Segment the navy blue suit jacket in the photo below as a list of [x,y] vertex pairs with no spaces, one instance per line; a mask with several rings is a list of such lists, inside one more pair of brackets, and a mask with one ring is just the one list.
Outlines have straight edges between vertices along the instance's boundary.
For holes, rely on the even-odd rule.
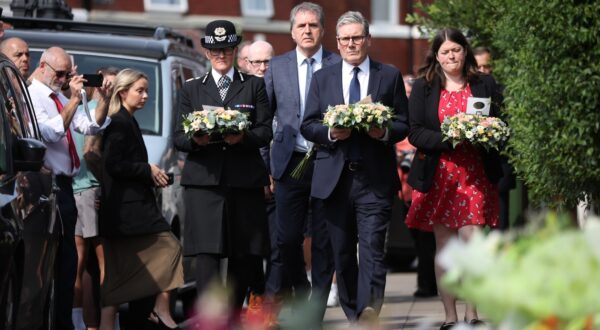
[[[280,179],[285,171],[291,158],[295,146],[297,134],[299,134],[301,122],[302,123],[300,103],[300,90],[298,82],[298,73],[297,54],[295,49],[282,55],[272,58],[269,68],[265,76],[266,89],[269,99],[272,111],[275,115],[277,126],[274,133],[270,156],[270,173],[274,179]],[[339,55],[323,50],[321,69],[329,66],[342,60]]]
[[369,80],[367,94],[371,96],[373,102],[379,102],[392,108],[395,114],[389,128],[389,141],[382,141],[371,138],[364,132],[353,131],[351,135],[357,135],[356,138],[333,142],[329,140],[329,128],[323,124],[323,116],[329,106],[344,104],[342,81],[342,61],[336,64],[320,70],[313,77],[305,110],[305,114],[301,129],[303,136],[318,145],[311,191],[313,197],[324,199],[330,196],[338,182],[342,172],[348,153],[350,143],[359,143],[360,147],[363,166],[371,187],[376,194],[381,197],[390,196],[400,188],[400,183],[397,172],[394,144],[407,136],[409,130],[408,123],[408,105],[401,73],[395,68],[371,60]]

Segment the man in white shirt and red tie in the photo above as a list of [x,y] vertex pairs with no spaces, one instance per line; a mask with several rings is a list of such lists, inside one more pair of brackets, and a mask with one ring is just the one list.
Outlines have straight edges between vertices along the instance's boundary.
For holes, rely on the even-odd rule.
[[[58,268],[56,292],[57,296],[56,313],[57,329],[73,330],[73,324],[71,319],[73,296],[73,289],[76,272],[77,256],[74,239],[74,234],[77,215],[77,211],[72,188],[72,178],[78,174],[80,163],[72,136],[72,130],[88,135],[93,135],[98,133],[110,123],[110,117],[106,119],[111,87],[107,80],[99,90],[102,96],[95,111],[95,118],[91,119],[83,112],[77,112],[77,108],[81,101],[81,94],[84,80],[82,76],[76,75],[71,76],[73,63],[70,56],[60,47],[51,47],[44,51],[40,59],[39,70],[28,89],[31,96],[38,123],[42,128],[42,135],[47,148],[44,167],[56,174],[56,182],[59,188],[57,201],[63,228],[63,237],[57,258]],[[61,86],[69,85],[70,99],[61,93]]]

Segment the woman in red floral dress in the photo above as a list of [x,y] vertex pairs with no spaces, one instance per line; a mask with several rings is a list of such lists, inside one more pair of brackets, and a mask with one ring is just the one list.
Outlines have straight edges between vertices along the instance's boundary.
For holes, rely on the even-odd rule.
[[[413,188],[412,204],[405,222],[409,228],[415,228],[434,232],[437,252],[441,251],[452,237],[458,237],[467,241],[477,227],[496,226],[499,215],[498,194],[495,185],[501,175],[500,163],[497,152],[485,150],[466,143],[458,144],[454,149],[449,141],[444,141],[440,127],[445,118],[466,111],[467,98],[472,97],[491,97],[492,103],[491,116],[498,116],[502,97],[493,78],[488,75],[482,75],[477,72],[476,60],[466,39],[460,31],[453,29],[445,29],[438,32],[432,43],[425,65],[419,71],[419,78],[414,84],[409,102],[410,124],[409,142],[417,148],[408,181]],[[456,299],[442,288],[440,291],[446,315],[440,330],[451,329],[458,321],[455,303]],[[465,320],[472,324],[481,323],[474,306],[467,306]],[[438,284],[445,270],[436,265],[436,276]]]

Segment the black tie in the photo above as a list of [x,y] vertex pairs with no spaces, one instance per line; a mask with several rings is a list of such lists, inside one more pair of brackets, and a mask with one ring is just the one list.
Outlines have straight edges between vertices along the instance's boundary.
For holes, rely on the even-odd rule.
[[350,83],[349,94],[349,104],[352,104],[357,103],[360,99],[360,83],[358,79],[358,73],[360,72],[360,68],[358,67],[354,67],[353,71],[354,71],[353,77]]

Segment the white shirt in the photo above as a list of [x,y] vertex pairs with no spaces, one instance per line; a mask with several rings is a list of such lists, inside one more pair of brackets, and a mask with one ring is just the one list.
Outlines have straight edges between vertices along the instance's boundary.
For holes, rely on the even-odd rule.
[[[311,86],[307,86],[306,76],[307,74],[308,64],[304,61],[307,57],[296,47],[299,92],[300,98],[300,115],[302,119],[304,115],[306,100],[305,101],[306,91]],[[308,142],[299,132],[296,137],[295,150],[301,152],[307,152],[312,147],[312,143]],[[314,61],[312,65],[313,70],[313,74],[322,68],[322,63],[323,49],[321,46],[319,49],[312,57]]]
[[[213,78],[216,85],[218,86],[218,83],[220,79],[223,75],[221,74],[213,68],[211,70],[211,74]],[[234,70],[232,66],[229,71],[225,74],[230,78],[230,83],[233,82],[233,78]]]
[[[77,175],[79,168],[72,168],[68,146],[68,142],[64,128],[63,120],[59,113],[55,101],[49,96],[55,92],[40,81],[33,79],[32,84],[28,87],[36,115],[36,119],[40,126],[40,130],[47,149],[45,157],[45,167],[50,168],[55,175],[64,175],[72,177]],[[70,129],[85,135],[94,135],[98,133],[108,126],[111,120],[108,116],[101,127],[94,121],[90,121],[85,113],[76,110],[70,125]],[[58,97],[64,107],[69,101],[62,93],[57,93]]]
[[[361,100],[367,96],[368,85],[369,81],[370,71],[370,60],[368,55],[365,60],[359,65],[360,71],[358,74],[357,78],[360,84],[360,96],[359,100]],[[349,96],[350,84],[353,78],[354,74],[354,66],[342,60],[342,85],[344,97],[344,101],[347,105],[349,102]]]

